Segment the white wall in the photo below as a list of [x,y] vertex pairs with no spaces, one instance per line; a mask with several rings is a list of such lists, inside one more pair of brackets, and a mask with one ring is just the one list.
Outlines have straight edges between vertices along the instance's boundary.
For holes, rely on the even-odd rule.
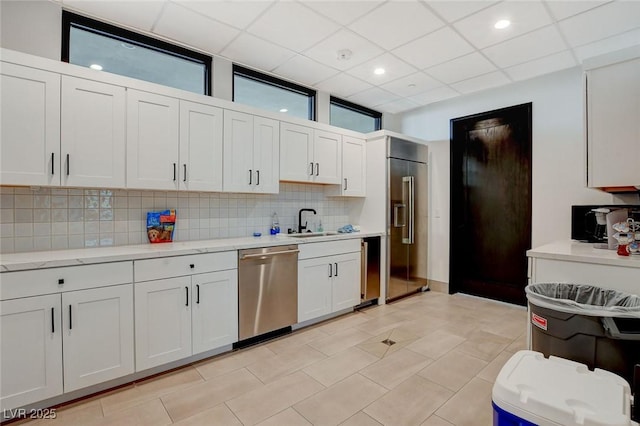
[[582,70],[577,67],[545,76],[441,102],[395,116],[389,123],[393,125],[395,131],[430,141],[430,239],[429,279],[448,282],[449,236],[449,203],[450,119],[524,103],[532,102],[532,165],[532,196],[533,200],[532,223],[532,243],[533,247],[557,240],[570,238],[570,206],[574,204],[627,203],[638,203],[638,195],[616,196],[585,187],[586,177],[585,165],[586,147],[584,131]]
[[20,51],[34,55],[56,60],[60,60],[61,52],[61,6],[53,2],[37,0],[29,1],[10,1],[2,0],[0,4],[0,46],[9,49]]

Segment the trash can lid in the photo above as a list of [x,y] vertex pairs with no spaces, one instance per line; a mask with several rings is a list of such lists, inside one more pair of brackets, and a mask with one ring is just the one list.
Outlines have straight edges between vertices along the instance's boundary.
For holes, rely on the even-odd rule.
[[502,409],[523,419],[539,424],[606,426],[631,426],[630,409],[631,392],[629,384],[622,378],[610,372],[599,369],[590,372],[586,365],[552,356],[548,360],[539,352],[523,350],[513,355],[502,368],[495,382],[492,393],[493,402]]

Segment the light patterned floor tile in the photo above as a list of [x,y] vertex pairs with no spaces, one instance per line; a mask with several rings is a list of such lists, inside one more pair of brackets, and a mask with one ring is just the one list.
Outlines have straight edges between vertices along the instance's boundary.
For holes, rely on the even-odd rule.
[[281,412],[258,424],[258,426],[311,426],[311,424],[302,416],[293,409],[289,408]]
[[312,328],[308,330],[300,330],[300,332],[285,336],[266,345],[267,348],[276,354],[302,345],[321,338],[327,337],[329,334],[318,328]]
[[240,369],[256,362],[265,360],[274,357],[276,354],[263,345],[255,348],[247,348],[228,355],[207,360],[198,363],[194,365],[198,372],[207,380],[220,375],[236,370]]
[[335,384],[323,391],[293,406],[293,408],[302,415],[315,426],[332,425],[336,425],[344,421],[373,402],[385,393],[386,389],[359,374],[356,374],[344,380]]
[[411,376],[415,374],[432,362],[432,360],[417,353],[402,349],[394,353],[361,370],[361,374],[379,384],[390,390]]
[[114,412],[112,415],[106,416],[101,421],[86,424],[86,426],[160,426],[172,424],[172,422],[160,399],[155,399],[127,409]]
[[339,425],[344,426],[381,426],[381,423],[380,423],[362,411],[360,411]]
[[214,379],[193,386],[186,392],[176,392],[162,397],[162,401],[174,422],[194,415],[201,411],[212,408],[221,403],[251,391],[257,388],[264,386],[255,376],[245,369],[241,369],[219,376]]
[[500,371],[506,362],[510,359],[513,354],[505,351],[504,351],[499,354],[483,369],[476,376],[491,383],[495,382],[495,381]]
[[333,334],[338,333],[361,324],[365,323],[371,319],[371,317],[366,315],[359,312],[354,313],[345,315],[331,320],[326,323],[317,326],[317,329],[328,334]]
[[270,417],[306,398],[319,392],[326,388],[303,372],[297,372],[273,382],[265,386],[230,400],[225,403],[240,420],[245,425],[253,425]]
[[489,364],[487,362],[471,356],[453,350],[432,363],[418,373],[418,375],[443,386],[455,392],[459,390],[475,376],[480,371]]
[[378,360],[379,358],[356,347],[352,347],[323,360],[317,362],[305,368],[303,371],[325,386],[330,386],[357,372]]
[[521,350],[525,350],[528,349],[527,338],[527,337],[526,333],[523,333],[510,344],[505,350],[506,351],[511,353],[515,353]]
[[355,326],[354,328],[365,332],[371,335],[377,335],[385,332],[385,331],[393,329],[408,321],[407,316],[400,312],[394,312],[386,315],[374,318],[364,323]]
[[227,406],[223,403],[201,412],[195,415],[174,423],[176,426],[243,426],[242,424]]
[[417,425],[424,421],[452,396],[453,392],[433,382],[417,376],[413,376],[408,379],[364,409],[363,411],[384,425]]
[[510,344],[513,340],[479,330],[470,337],[463,343],[457,347],[457,350],[472,356],[488,361],[492,360]]
[[326,358],[325,354],[307,345],[303,345],[282,352],[273,357],[268,358],[254,363],[246,368],[250,371],[264,383],[268,383],[290,374],[316,362]]
[[407,346],[408,349],[432,359],[437,359],[464,342],[464,338],[442,330],[436,330]]
[[436,415],[444,419],[457,426],[471,426],[492,425],[493,419],[493,415],[491,407],[492,384],[479,378],[474,378],[450,399],[440,408],[436,411]]
[[54,409],[56,417],[52,419],[51,418],[35,419],[31,421],[21,422],[17,422],[13,424],[22,424],[27,423],[30,425],[36,425],[40,426],[49,425],[55,426],[60,425],[83,425],[97,422],[102,420],[103,416],[102,408],[99,400],[96,399],[91,401],[84,401]]
[[434,414],[434,415],[430,416],[427,420],[420,425],[421,426],[455,426],[440,417],[439,417]]
[[327,355],[332,355],[356,345],[372,337],[373,335],[353,328],[349,328],[341,332],[338,332],[330,336],[312,341],[308,345]]

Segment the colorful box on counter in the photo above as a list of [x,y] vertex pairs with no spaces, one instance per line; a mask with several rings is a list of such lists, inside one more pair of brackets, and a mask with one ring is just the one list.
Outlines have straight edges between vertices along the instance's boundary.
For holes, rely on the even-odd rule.
[[155,212],[147,212],[147,234],[150,243],[161,243],[172,242],[176,219],[176,210],[174,209]]

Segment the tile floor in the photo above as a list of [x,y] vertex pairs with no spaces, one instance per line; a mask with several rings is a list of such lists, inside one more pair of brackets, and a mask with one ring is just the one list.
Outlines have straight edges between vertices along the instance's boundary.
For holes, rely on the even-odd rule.
[[[225,425],[390,425],[399,426],[492,425],[491,394],[492,384],[502,366],[515,351],[525,348],[526,309],[467,296],[427,292],[387,305],[368,308],[294,333],[276,340],[207,360],[57,409],[57,420],[39,420],[48,425]],[[381,342],[388,339],[396,343],[389,346]]]

